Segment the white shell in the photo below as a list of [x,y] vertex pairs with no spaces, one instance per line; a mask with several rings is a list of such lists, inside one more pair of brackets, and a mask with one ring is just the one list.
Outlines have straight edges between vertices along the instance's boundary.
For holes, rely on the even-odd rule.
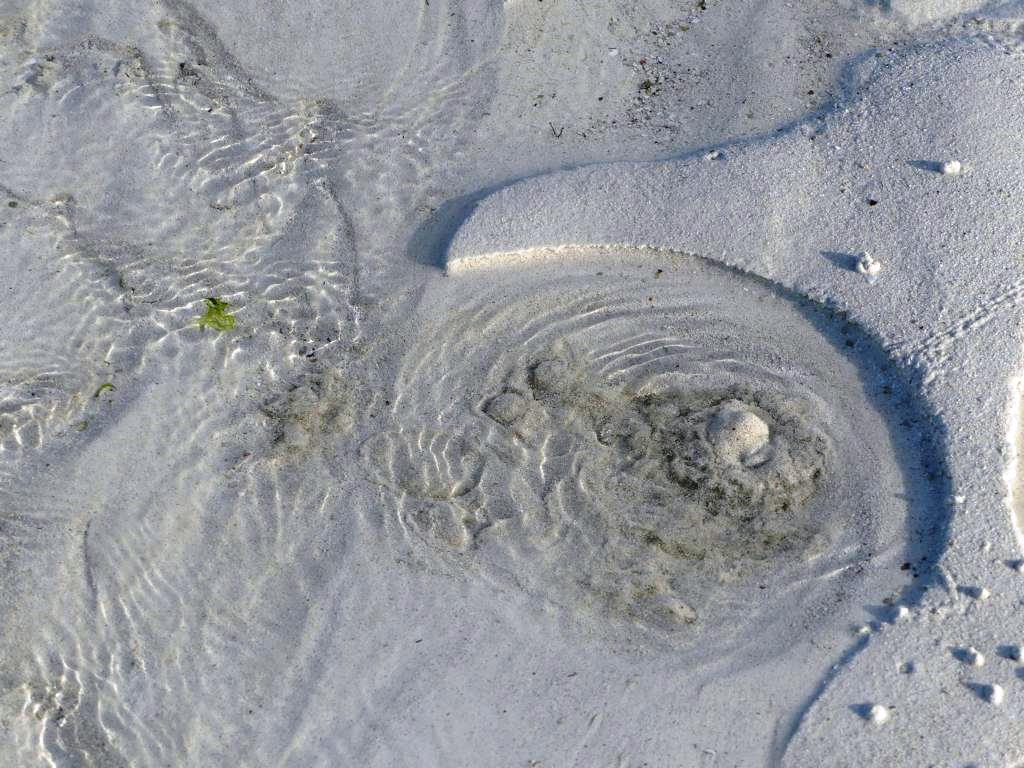
[[858,272],[866,277],[868,282],[872,284],[876,282],[881,271],[881,263],[877,260],[868,252],[864,251],[859,256],[856,267]]
[[1005,698],[1005,691],[1001,685],[993,684],[985,688],[985,698],[990,703],[997,706],[1002,704]]
[[886,706],[879,704],[874,704],[870,709],[868,715],[870,722],[876,725],[879,725],[883,724],[889,720],[891,715],[890,711]]

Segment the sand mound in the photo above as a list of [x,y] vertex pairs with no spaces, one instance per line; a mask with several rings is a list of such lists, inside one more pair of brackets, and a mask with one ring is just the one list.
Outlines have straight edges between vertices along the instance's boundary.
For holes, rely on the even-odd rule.
[[399,370],[392,407],[402,431],[371,438],[362,451],[370,478],[393,492],[398,532],[426,557],[481,572],[501,586],[522,585],[542,601],[609,625],[657,636],[681,647],[710,642],[718,649],[786,642],[786,631],[750,632],[791,622],[792,616],[867,577],[875,589],[886,587],[882,561],[927,546],[906,530],[916,512],[889,500],[923,476],[895,452],[884,413],[900,386],[876,346],[853,327],[762,282],[688,256],[566,248],[557,260],[467,270],[436,286],[422,299],[422,321]]

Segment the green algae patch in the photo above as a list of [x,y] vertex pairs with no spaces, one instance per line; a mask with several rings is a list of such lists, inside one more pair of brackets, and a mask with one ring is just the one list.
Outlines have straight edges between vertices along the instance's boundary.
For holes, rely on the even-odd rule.
[[198,326],[202,329],[208,326],[220,332],[225,332],[234,329],[236,325],[236,317],[227,311],[232,305],[228,302],[215,297],[209,297],[204,300],[207,307],[206,311],[198,320]]

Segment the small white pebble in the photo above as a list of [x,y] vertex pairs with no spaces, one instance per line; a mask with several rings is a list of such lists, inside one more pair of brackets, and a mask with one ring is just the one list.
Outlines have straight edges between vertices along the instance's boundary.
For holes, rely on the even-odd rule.
[[944,175],[959,175],[962,171],[962,164],[956,160],[950,160],[942,163],[940,167],[941,173]]
[[855,635],[861,636],[869,634],[871,632],[871,628],[867,624],[862,624],[854,629]]
[[890,711],[886,706],[879,704],[873,704],[868,713],[868,718],[870,722],[876,725],[880,725],[886,723],[890,718]]
[[908,607],[904,605],[898,605],[895,610],[894,615],[894,620],[901,620],[905,619],[910,616],[910,611]]
[[992,549],[992,545],[990,541],[984,541],[981,546],[981,551],[984,553],[989,553]]
[[873,257],[866,250],[859,255],[856,267],[858,272],[864,276],[869,284],[875,284],[881,271],[881,263]]
[[984,601],[988,600],[991,596],[990,590],[984,587],[979,587],[975,592],[975,598],[980,601]]
[[724,153],[720,150],[716,149],[709,152],[704,155],[704,159],[709,161],[722,159]]
[[954,500],[955,504],[960,505],[964,504],[966,500],[965,496],[960,495],[956,495],[955,497],[954,495]]
[[1024,560],[1022,560],[1017,562],[1015,566],[1015,570],[1020,574],[1024,574]]
[[984,692],[985,698],[989,703],[997,706],[1003,703],[1005,696],[1005,691],[1001,685],[993,684],[985,687]]
[[963,653],[963,658],[966,663],[974,667],[982,667],[985,663],[985,656],[974,647],[968,647]]

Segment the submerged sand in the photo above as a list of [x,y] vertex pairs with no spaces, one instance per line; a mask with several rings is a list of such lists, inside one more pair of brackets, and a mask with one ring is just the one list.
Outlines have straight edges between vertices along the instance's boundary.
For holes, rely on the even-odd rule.
[[570,2],[192,3],[169,0],[150,6],[36,1],[4,4],[0,18],[0,258],[4,279],[0,303],[0,766],[297,765],[437,766],[1014,765],[1024,762],[1021,590],[1019,357],[1023,290],[1019,274],[1024,7],[963,2],[792,4]]

